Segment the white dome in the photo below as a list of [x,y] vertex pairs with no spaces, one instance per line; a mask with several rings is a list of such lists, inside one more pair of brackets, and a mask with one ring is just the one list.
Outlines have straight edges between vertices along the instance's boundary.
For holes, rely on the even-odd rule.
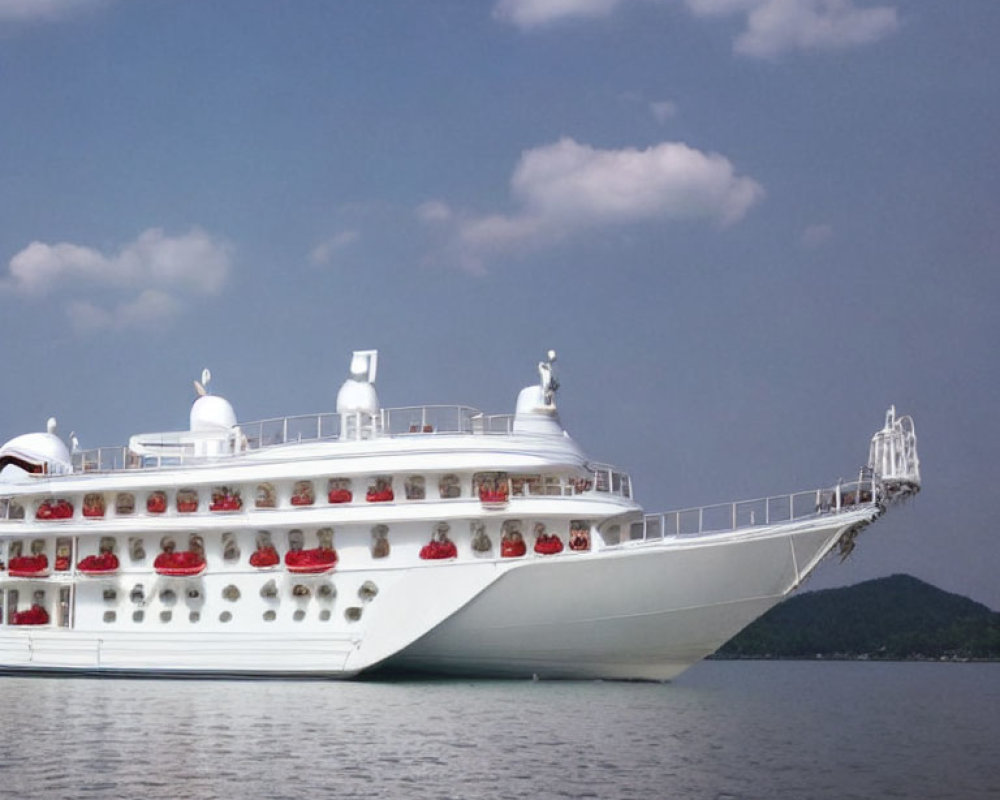
[[9,456],[32,463],[39,464],[43,463],[48,464],[48,471],[53,474],[62,474],[72,471],[70,454],[66,446],[58,436],[48,433],[29,433],[14,438],[4,444],[0,449],[0,460],[5,456]]
[[206,395],[198,398],[192,406],[190,413],[190,431],[208,431],[227,430],[237,425],[237,419],[233,407],[225,398],[215,395]]

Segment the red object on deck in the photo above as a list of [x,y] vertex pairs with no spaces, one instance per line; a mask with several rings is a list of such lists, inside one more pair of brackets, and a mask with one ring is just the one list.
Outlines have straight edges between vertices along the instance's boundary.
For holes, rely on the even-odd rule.
[[285,554],[284,562],[290,572],[305,574],[316,574],[330,571],[336,566],[338,559],[335,549],[315,548],[307,550],[289,551]]
[[8,566],[8,574],[13,577],[40,577],[48,574],[49,568],[47,557],[43,554],[31,556],[18,556],[10,559]]
[[146,507],[148,513],[164,513],[166,510],[166,500],[164,496],[160,495],[154,495],[147,498]]
[[45,501],[39,507],[36,513],[36,519],[45,520],[70,519],[73,515],[74,508],[72,504],[65,500],[60,500],[53,502]]
[[214,512],[237,511],[242,510],[242,502],[240,498],[236,496],[226,496],[215,502],[210,505],[210,510]]
[[15,612],[12,616],[12,625],[44,625],[49,623],[49,616],[46,610],[39,605],[35,604],[25,611]]
[[457,557],[457,549],[455,544],[450,541],[442,542],[436,541],[432,541],[420,549],[419,558],[426,560],[432,560],[445,559]]
[[118,558],[114,553],[107,552],[96,555],[91,555],[84,558],[77,564],[77,570],[86,575],[99,575],[116,573],[120,566]]
[[481,502],[489,504],[504,504],[508,502],[509,497],[507,488],[505,486],[494,490],[483,488],[479,488],[479,495]]
[[505,558],[514,557],[520,557],[526,555],[526,545],[523,539],[518,541],[505,540],[501,542],[501,557]]
[[329,492],[328,499],[329,503],[334,504],[348,503],[353,501],[353,493],[346,489],[334,489]]
[[546,534],[537,537],[534,547],[534,552],[545,555],[556,554],[563,551],[563,544],[560,538],[555,535]]
[[256,568],[266,568],[275,566],[280,563],[280,559],[276,549],[272,546],[264,546],[257,549],[250,557],[250,565]]
[[161,552],[154,561],[153,568],[159,574],[170,576],[191,576],[199,574],[206,568],[206,562],[204,556],[192,551],[179,551],[171,553]]
[[394,497],[393,489],[389,488],[381,491],[368,491],[366,495],[366,502],[386,502],[393,501]]

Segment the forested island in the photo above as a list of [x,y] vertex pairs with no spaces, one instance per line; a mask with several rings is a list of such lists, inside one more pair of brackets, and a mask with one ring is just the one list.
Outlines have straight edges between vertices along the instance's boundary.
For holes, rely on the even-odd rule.
[[883,660],[1000,660],[1000,614],[966,597],[946,592],[911,576],[893,575],[848,587],[811,592],[791,597],[774,608],[725,644],[713,657],[719,659],[860,659]]

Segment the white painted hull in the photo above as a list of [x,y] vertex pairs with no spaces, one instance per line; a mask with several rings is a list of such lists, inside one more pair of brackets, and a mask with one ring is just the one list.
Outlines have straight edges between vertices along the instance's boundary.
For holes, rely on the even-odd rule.
[[668,680],[706,656],[797,587],[849,527],[872,518],[878,510],[871,506],[835,516],[731,532],[625,545],[593,553],[569,554],[560,557],[440,563],[383,573],[373,570],[341,577],[342,582],[380,581],[380,596],[366,609],[365,624],[351,632],[325,632],[319,627],[291,634],[289,624],[255,632],[212,630],[184,633],[6,628],[0,636],[0,669],[19,671],[68,671],[85,673],[348,678],[378,668],[460,675]]

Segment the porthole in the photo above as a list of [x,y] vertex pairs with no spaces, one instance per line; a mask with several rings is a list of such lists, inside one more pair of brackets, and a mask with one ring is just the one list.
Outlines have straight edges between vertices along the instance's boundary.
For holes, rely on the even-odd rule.
[[372,581],[366,580],[358,590],[358,594],[362,601],[366,602],[372,600],[378,593],[378,586]]
[[140,623],[144,621],[144,611],[140,609],[133,611],[132,618],[133,622]]
[[240,597],[240,590],[236,585],[230,584],[223,589],[222,596],[225,599],[229,601],[237,601]]
[[172,611],[168,610],[164,610],[160,612],[160,620],[165,623],[171,621],[172,617]]
[[232,615],[230,611],[222,611],[219,616],[219,621],[223,623],[227,623],[231,621]]
[[130,600],[134,603],[140,603],[144,601],[144,587],[140,584],[136,584],[130,592]]
[[176,594],[172,589],[167,589],[160,592],[159,597],[160,601],[166,604],[173,604],[176,600]]
[[276,620],[276,611],[272,609],[273,610],[268,610],[264,612],[263,617],[264,621],[268,621],[268,622]]
[[316,593],[319,598],[325,600],[332,600],[336,595],[336,589],[334,585],[329,583],[322,583],[316,588]]
[[260,594],[261,597],[267,599],[272,599],[277,597],[278,591],[275,581],[273,579],[268,581],[261,587]]
[[195,610],[194,610],[189,613],[189,621],[192,623],[197,623],[200,619],[200,612]]
[[331,617],[331,613],[330,609],[322,609],[319,614],[319,619],[322,621],[328,621]]
[[110,602],[115,601],[117,597],[117,591],[113,588],[105,588],[103,591],[103,599]]
[[296,597],[309,597],[311,593],[309,587],[303,584],[296,584],[293,588],[292,594]]
[[193,600],[199,600],[201,597],[201,593],[199,589],[195,588],[189,588],[187,591],[187,595],[188,599]]
[[293,615],[293,620],[298,622],[302,621],[305,617],[305,611],[302,609],[297,609]]
[[116,620],[116,612],[113,610],[104,611],[103,618],[104,623],[114,623]]
[[362,607],[352,606],[346,609],[344,613],[347,620],[351,622],[360,620],[362,613]]

